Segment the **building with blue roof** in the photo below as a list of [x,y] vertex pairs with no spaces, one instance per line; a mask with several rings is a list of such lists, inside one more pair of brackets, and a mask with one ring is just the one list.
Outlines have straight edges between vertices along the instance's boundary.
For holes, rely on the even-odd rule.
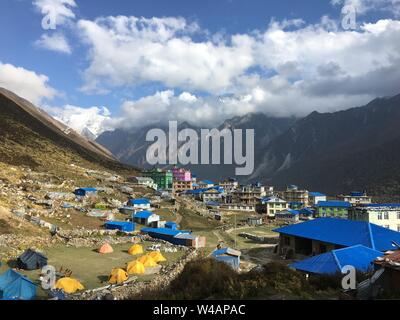
[[299,210],[287,209],[285,210],[284,210],[275,214],[275,218],[276,222],[295,223],[299,222],[300,218],[300,212]]
[[315,206],[318,202],[322,201],[326,201],[327,200],[327,196],[326,195],[319,192],[309,192],[309,205],[311,206]]
[[207,180],[203,180],[199,182],[198,181],[199,188],[203,188],[205,189],[210,188],[215,186],[215,183],[213,181]]
[[240,262],[241,252],[230,248],[221,248],[223,249],[218,249],[213,252],[212,252],[211,256],[216,260],[220,262],[222,262],[228,265],[235,270],[239,270],[240,266]]
[[89,187],[85,187],[87,188],[79,188],[75,189],[74,193],[76,196],[83,197],[90,195],[92,195],[97,194],[98,190],[95,188]]
[[113,221],[109,221],[105,223],[105,228],[108,230],[118,230],[122,232],[131,232],[135,231],[135,227],[136,227],[135,223],[131,222]]
[[136,209],[140,209],[145,210],[150,209],[151,205],[151,203],[149,199],[141,198],[139,199],[130,199],[127,204],[127,205],[132,207]]
[[150,211],[144,210],[139,212],[138,212],[132,216],[133,221],[137,223],[142,225],[149,226],[160,221],[160,216]]
[[191,235],[191,231],[185,231],[176,229],[164,228],[143,228],[142,227],[141,232],[147,234],[153,238],[158,239],[160,239],[171,243],[177,245],[187,246],[188,244],[188,240],[192,240],[185,237],[180,236],[183,235]]
[[351,208],[351,204],[349,202],[343,201],[319,201],[315,207],[316,209],[316,217],[334,217],[346,219],[348,218],[349,210]]
[[280,254],[286,254],[293,253],[294,255],[313,256],[334,250],[357,245],[361,245],[379,251],[383,252],[395,249],[394,242],[400,243],[400,232],[393,231],[367,222],[349,220],[333,218],[319,218],[313,220],[276,229],[274,231],[280,234],[279,247]]
[[350,203],[354,206],[362,204],[368,204],[372,203],[372,201],[371,197],[368,196],[366,192],[353,191],[348,195],[340,195],[337,197],[341,200],[346,201]]
[[354,246],[335,250],[319,255],[291,264],[290,267],[303,272],[314,274],[328,274],[330,275],[341,274],[342,268],[348,265],[353,266],[358,272],[367,273],[374,270],[374,260],[383,255],[382,252],[360,245]]
[[275,214],[285,210],[289,208],[289,207],[288,203],[284,200],[276,196],[269,196],[271,197],[266,197],[262,198],[256,206],[256,212],[262,214],[266,214],[267,216],[272,218],[275,217]]

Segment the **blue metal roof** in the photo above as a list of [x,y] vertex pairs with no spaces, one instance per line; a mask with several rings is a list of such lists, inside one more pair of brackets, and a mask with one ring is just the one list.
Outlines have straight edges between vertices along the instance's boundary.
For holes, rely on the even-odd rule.
[[299,214],[306,215],[312,215],[314,214],[314,210],[310,208],[304,208],[299,211],[301,213]]
[[153,215],[153,212],[152,212],[145,210],[140,212],[139,212],[134,215],[134,218],[146,219]]
[[364,272],[370,272],[373,268],[373,261],[384,254],[383,253],[361,245],[357,245],[350,247],[336,250],[306,259],[302,261],[291,264],[290,267],[294,268],[301,271],[318,274],[340,274],[343,267],[349,265],[353,266],[357,271]]
[[201,183],[209,185],[214,185],[214,182],[210,180],[203,180],[199,183]]
[[75,191],[81,190],[87,192],[97,192],[97,189],[95,188],[89,187],[85,187],[83,188],[77,188]]
[[132,222],[120,221],[109,221],[105,223],[105,225],[114,226],[126,226],[128,224],[132,224]]
[[135,205],[145,205],[150,204],[150,200],[142,198],[143,199],[133,199],[129,200],[129,203]]
[[300,213],[300,211],[291,209],[286,209],[280,212],[276,213],[276,215],[288,215],[286,214],[295,215],[299,215]]
[[354,192],[350,192],[350,196],[356,197],[360,197],[365,195],[364,194],[363,192],[356,191],[352,191]]
[[326,196],[326,195],[319,192],[309,192],[309,196],[316,197],[322,197]]
[[381,251],[394,250],[393,241],[400,243],[400,232],[398,232],[366,222],[332,218],[319,218],[314,220],[279,228],[274,230],[275,232],[293,236],[305,238],[348,247],[356,245],[363,245],[370,248]]
[[343,208],[347,208],[351,207],[351,204],[349,202],[343,201],[319,201],[317,205],[317,207],[330,207],[334,208],[338,207]]
[[158,234],[171,236],[174,237],[179,234],[181,233],[185,233],[189,234],[191,233],[190,231],[176,230],[171,229],[167,228],[143,228],[142,227],[141,232],[148,233]]

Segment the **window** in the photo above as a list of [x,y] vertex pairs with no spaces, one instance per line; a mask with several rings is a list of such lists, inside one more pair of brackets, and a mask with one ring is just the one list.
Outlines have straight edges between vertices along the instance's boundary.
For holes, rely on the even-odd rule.
[[389,213],[387,212],[384,213],[384,218],[385,220],[389,220]]
[[400,225],[397,225],[397,231],[400,232]]
[[383,226],[388,229],[390,229],[390,226],[388,225]]
[[382,214],[380,211],[378,214],[378,220],[382,220]]
[[284,237],[284,245],[286,246],[290,246],[291,244],[290,237]]
[[397,215],[397,219],[400,220],[400,212],[398,212]]

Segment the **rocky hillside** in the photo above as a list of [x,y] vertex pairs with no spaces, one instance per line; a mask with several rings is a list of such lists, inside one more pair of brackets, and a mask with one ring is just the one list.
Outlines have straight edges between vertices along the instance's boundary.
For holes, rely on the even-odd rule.
[[11,165],[18,166],[25,166],[32,169],[49,171],[47,170],[52,169],[62,172],[62,167],[74,163],[83,164],[88,167],[93,166],[99,168],[105,168],[115,170],[132,170],[132,168],[121,165],[107,149],[100,145],[83,137],[71,129],[50,117],[47,113],[9,91],[0,88],[0,162]]

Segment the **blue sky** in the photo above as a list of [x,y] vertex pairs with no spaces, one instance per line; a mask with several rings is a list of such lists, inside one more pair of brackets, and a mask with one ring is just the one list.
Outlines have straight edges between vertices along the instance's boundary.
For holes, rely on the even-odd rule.
[[[251,112],[264,112],[273,116],[304,115],[316,109],[320,111],[333,111],[364,103],[376,96],[396,94],[396,87],[383,85],[369,80],[372,76],[385,75],[391,83],[400,79],[398,73],[387,73],[388,69],[398,68],[398,40],[400,3],[395,0],[325,0],[321,1],[207,0],[198,1],[172,0],[129,1],[125,0],[1,0],[0,5],[0,85],[15,91],[36,103],[61,120],[79,130],[86,125],[97,134],[104,130],[119,127],[138,126],[168,118],[208,124]],[[352,5],[357,10],[357,27],[352,30],[343,30],[341,26],[341,11],[344,5]],[[56,6],[58,22],[55,30],[43,30],[41,22],[46,13],[40,11],[46,6]],[[121,16],[117,21],[112,17]],[[374,49],[378,43],[380,50]]]

